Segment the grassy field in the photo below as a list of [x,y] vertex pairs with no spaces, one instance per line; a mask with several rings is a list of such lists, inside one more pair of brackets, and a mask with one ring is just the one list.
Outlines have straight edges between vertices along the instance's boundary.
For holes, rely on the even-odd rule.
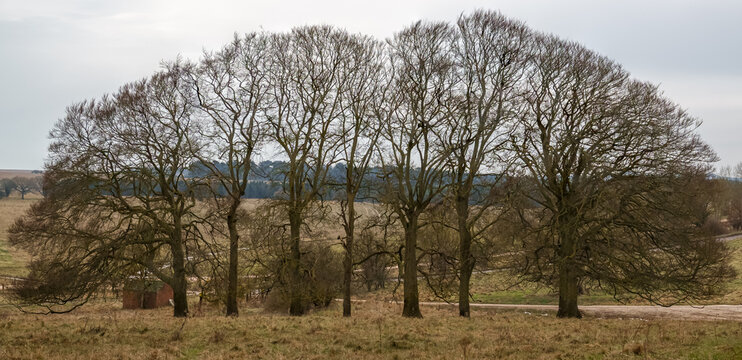
[[[477,273],[473,275],[471,287],[473,302],[478,303],[540,304],[556,304],[558,300],[557,295],[547,288],[533,284],[525,283],[513,287],[508,285],[513,281],[508,274],[503,272],[485,274]],[[21,200],[17,194],[13,194],[10,198],[0,200],[0,275],[23,276],[27,272],[23,265],[28,261],[28,255],[7,245],[7,229],[17,216],[21,216],[26,209],[40,196],[36,194],[29,194],[26,200]],[[714,300],[710,303],[723,304],[742,304],[742,237],[727,243],[733,249],[732,262],[739,276],[729,284],[729,294]],[[594,305],[617,304],[612,296],[596,291],[580,296],[580,305]],[[421,299],[428,301],[440,301],[434,295],[421,286]],[[388,298],[389,293],[393,286],[390,286],[379,294],[367,294],[366,298]],[[249,199],[246,203],[246,208],[254,208],[262,201]],[[338,229],[330,229],[325,235],[329,238],[337,238]],[[359,208],[362,213],[371,213],[374,209],[365,204]],[[645,304],[641,300],[633,304]],[[456,301],[456,297],[452,296],[449,300]]]
[[[530,283],[526,283],[511,287],[507,285],[513,280],[505,273],[491,273],[489,274],[475,274],[472,279],[471,288],[473,302],[486,303],[533,304],[558,304],[558,296],[549,289]],[[737,277],[728,283],[727,294],[707,302],[711,304],[730,304],[737,305],[742,304],[742,238],[738,238],[726,243],[732,249],[731,262],[737,273]],[[581,295],[579,301],[581,305],[609,305],[618,303],[612,296],[599,291],[593,291],[585,295]],[[648,304],[647,302],[640,300],[634,300],[629,304]]]
[[515,311],[475,312],[470,320],[458,318],[454,312],[426,308],[424,319],[404,319],[399,316],[400,307],[392,304],[368,303],[356,305],[353,318],[342,318],[338,305],[297,318],[244,309],[240,318],[224,318],[218,308],[209,308],[185,320],[172,318],[170,307],[154,310],[122,310],[120,301],[90,305],[72,314],[49,316],[24,315],[7,308],[0,308],[0,359],[19,359],[65,358],[74,359],[220,359],[243,358],[268,359],[472,359],[495,358],[522,359],[617,359],[649,356],[654,359],[739,359],[742,355],[742,326],[737,322],[709,322],[586,318],[581,320],[560,320],[549,314],[530,314]]
[[[520,304],[537,305],[558,305],[558,295],[552,290],[541,285],[526,282],[514,285],[512,275],[506,272],[480,273],[475,272],[472,277],[470,290],[472,294],[472,303]],[[726,295],[707,301],[708,304],[724,304],[737,305],[742,304],[742,237],[726,243],[732,249],[731,262],[737,273],[737,277],[728,284]],[[594,290],[580,296],[579,301],[580,305],[615,305],[620,303],[614,299],[612,295],[603,292],[599,290]],[[425,301],[442,301],[425,287],[420,285],[421,299]],[[378,299],[390,296],[393,285],[377,294],[362,294],[363,298]],[[649,305],[649,303],[640,299],[628,301],[628,305]],[[455,292],[445,300],[452,302],[457,302],[457,296]],[[398,290],[398,298],[401,298],[401,286]]]
[[43,174],[39,172],[35,172],[31,170],[16,170],[0,169],[0,179],[6,178],[23,177],[31,178],[32,177],[39,177]]
[[[269,359],[347,359],[406,359],[468,359],[491,358],[530,359],[576,358],[593,359],[648,358],[663,359],[742,359],[742,327],[739,322],[654,319],[607,319],[590,317],[580,320],[560,320],[552,312],[503,310],[474,310],[471,320],[457,318],[455,309],[424,308],[425,319],[402,319],[400,306],[386,302],[390,297],[390,287],[383,291],[367,294],[366,298],[382,300],[356,304],[353,319],[342,318],[338,304],[300,318],[268,313],[256,308],[242,308],[242,317],[235,319],[221,316],[222,310],[214,305],[198,312],[196,304],[191,304],[192,317],[185,320],[172,318],[172,308],[139,311],[123,310],[119,300],[90,304],[70,314],[47,316],[20,313],[0,296],[0,359],[44,359],[48,358],[91,359],[196,359],[260,358]],[[554,304],[557,297],[546,289],[527,284],[505,290],[506,273],[476,274],[472,283],[475,303]],[[28,256],[7,246],[7,227],[36,200],[0,199],[0,274],[23,277]],[[742,299],[742,276],[730,284],[731,293],[715,302],[739,304]],[[580,304],[615,304],[609,295],[593,294],[580,297]],[[742,239],[728,242],[734,250],[733,264],[742,275]],[[421,286],[423,300],[436,300]]]
[[724,304],[742,304],[742,238],[727,242],[728,246],[732,249],[733,253],[732,252],[731,262],[737,273],[737,277],[729,283],[729,293],[718,300],[717,303]]
[[23,267],[28,260],[28,255],[23,252],[8,246],[7,239],[7,229],[14,221],[17,216],[21,216],[26,210],[35,201],[32,196],[25,200],[21,200],[20,197],[13,197],[0,199],[0,275],[17,276],[23,276],[28,271]]

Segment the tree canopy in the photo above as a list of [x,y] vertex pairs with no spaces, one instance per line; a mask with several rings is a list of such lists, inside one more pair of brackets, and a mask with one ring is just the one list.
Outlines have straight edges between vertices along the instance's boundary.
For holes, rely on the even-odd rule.
[[[534,31],[496,12],[479,11],[461,16],[456,24],[419,21],[401,30],[385,42],[329,26],[302,26],[283,33],[253,33],[238,37],[218,52],[206,52],[198,62],[175,60],[147,78],[124,85],[113,94],[71,105],[53,128],[44,185],[47,196],[11,228],[11,241],[33,253],[30,280],[16,293],[23,302],[48,305],[55,312],[60,305],[84,303],[97,290],[133,276],[155,276],[174,287],[174,316],[188,315],[187,290],[190,279],[219,280],[226,293],[227,314],[237,315],[238,281],[255,267],[238,267],[240,250],[273,257],[261,262],[285,288],[290,315],[305,313],[309,299],[332,299],[322,281],[344,276],[344,314],[350,315],[350,283],[355,265],[390,255],[398,260],[404,295],[403,316],[420,317],[418,276],[444,277],[451,266],[459,285],[460,315],[468,316],[469,281],[478,259],[487,258],[480,245],[489,241],[518,277],[552,286],[559,294],[559,317],[579,317],[578,296],[586,288],[600,288],[618,297],[637,296],[658,304],[703,300],[720,293],[733,272],[726,261],[729,251],[706,228],[714,192],[707,179],[716,155],[695,131],[701,122],[662,94],[657,86],[633,78],[621,65],[576,43]],[[317,268],[334,257],[304,241],[322,229],[316,218],[329,218],[328,200],[341,200],[334,217],[340,220],[344,234],[337,238],[346,253],[342,272]],[[383,211],[357,228],[357,200],[371,200]],[[240,200],[252,191],[272,199],[246,217]],[[370,250],[359,261],[352,251],[365,247]],[[382,237],[386,245],[356,244]],[[202,274],[205,263],[214,263],[208,274]]]

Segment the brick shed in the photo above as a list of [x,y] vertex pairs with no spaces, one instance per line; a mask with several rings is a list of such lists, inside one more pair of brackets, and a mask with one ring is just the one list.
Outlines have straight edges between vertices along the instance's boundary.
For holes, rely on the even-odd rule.
[[161,281],[141,280],[128,282],[124,287],[123,292],[123,309],[151,309],[163,306],[169,305],[169,301],[173,298],[173,289],[167,284]]

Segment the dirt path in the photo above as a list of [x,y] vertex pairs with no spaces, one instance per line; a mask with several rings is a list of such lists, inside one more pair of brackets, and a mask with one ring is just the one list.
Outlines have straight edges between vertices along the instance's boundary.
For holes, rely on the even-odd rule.
[[[661,318],[685,320],[725,320],[742,321],[742,305],[716,305],[698,306],[678,305],[670,307],[653,306],[609,305],[587,305],[578,307],[585,315],[593,317],[626,318]],[[474,309],[491,310],[501,309],[506,310],[522,310],[526,312],[554,312],[558,309],[556,305],[530,305],[508,304],[473,304],[469,305]],[[424,306],[451,307],[459,306],[455,303],[451,304],[435,302],[420,302]]]
[[726,242],[739,239],[742,239],[742,233],[737,233],[735,234],[726,235],[722,236],[716,238],[720,240]]

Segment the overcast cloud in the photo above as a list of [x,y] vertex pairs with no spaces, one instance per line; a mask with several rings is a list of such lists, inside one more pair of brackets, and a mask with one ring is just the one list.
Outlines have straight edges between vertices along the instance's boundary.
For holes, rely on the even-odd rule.
[[46,155],[47,133],[69,104],[115,91],[123,83],[147,76],[157,69],[161,60],[173,59],[179,54],[195,60],[203,50],[217,49],[230,40],[234,32],[243,33],[256,30],[282,31],[298,25],[325,23],[385,38],[417,19],[453,21],[459,14],[479,8],[500,10],[505,15],[525,21],[533,28],[579,42],[619,62],[637,78],[660,84],[666,94],[704,122],[699,131],[721,157],[720,165],[742,163],[742,1],[582,1],[578,0],[506,1],[349,1],[151,1],[48,1],[0,0],[0,169],[41,169]]

